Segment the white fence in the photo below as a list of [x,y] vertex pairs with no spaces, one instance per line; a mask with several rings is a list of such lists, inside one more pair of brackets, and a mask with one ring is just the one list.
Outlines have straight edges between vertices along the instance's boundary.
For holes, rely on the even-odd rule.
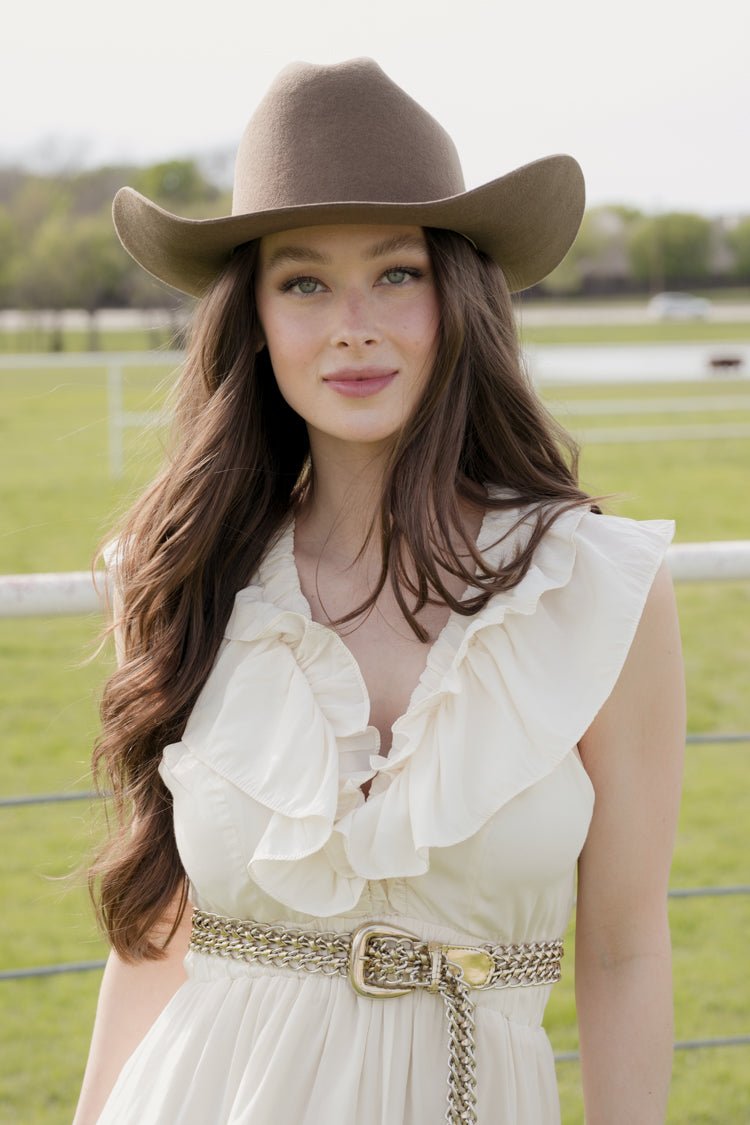
[[[528,345],[524,355],[534,381],[543,386],[574,383],[594,385],[621,382],[628,385],[674,381],[707,382],[717,356],[736,361],[739,381],[732,375],[733,386],[741,385],[743,372],[750,368],[750,344],[705,344],[597,345]],[[693,398],[673,396],[649,400],[624,396],[551,404],[581,443],[589,443],[741,439],[750,438],[750,420],[668,425],[625,425],[585,428],[573,419],[601,415],[636,416],[645,414],[750,413],[750,394],[721,394],[726,382],[716,383],[717,393]],[[124,467],[124,433],[129,428],[141,428],[167,418],[159,413],[128,411],[124,405],[124,370],[156,366],[176,370],[184,360],[184,352],[167,350],[150,352],[21,354],[0,356],[0,371],[46,369],[76,370],[102,368],[106,378],[110,476],[120,478]]]
[[[70,616],[101,610],[106,579],[103,572],[97,572],[96,585],[90,571],[64,573],[0,575],[0,618],[40,616]],[[750,540],[736,540],[672,545],[667,554],[667,562],[675,581],[750,580]]]
[[184,360],[184,352],[165,350],[150,352],[71,353],[43,355],[30,353],[0,356],[0,371],[34,370],[47,369],[76,370],[97,368],[106,371],[108,440],[110,476],[117,479],[122,475],[124,467],[124,431],[132,427],[141,428],[158,420],[160,416],[154,412],[133,412],[124,410],[124,370],[132,368],[157,367],[177,369]]

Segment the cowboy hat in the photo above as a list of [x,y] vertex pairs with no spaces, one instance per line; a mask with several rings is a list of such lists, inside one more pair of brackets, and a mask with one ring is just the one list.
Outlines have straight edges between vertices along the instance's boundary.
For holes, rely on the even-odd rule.
[[198,297],[206,291],[238,245],[267,234],[303,226],[349,223],[411,224],[449,229],[465,236],[500,265],[513,292],[538,283],[562,260],[578,232],[584,205],[584,184],[579,164],[569,155],[555,155],[538,160],[467,192],[456,149],[446,131],[371,60],[364,57],[328,67],[296,62],[279,74],[252,117],[241,140],[236,159],[232,215],[198,221],[171,214],[128,186],[115,195],[113,219],[122,245],[145,270],[175,288]]

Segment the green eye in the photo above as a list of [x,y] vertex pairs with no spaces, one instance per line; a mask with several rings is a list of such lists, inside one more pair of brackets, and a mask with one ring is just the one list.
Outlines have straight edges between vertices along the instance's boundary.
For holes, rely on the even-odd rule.
[[312,278],[301,278],[295,283],[299,292],[305,295],[311,295],[316,291],[318,282]]
[[384,276],[388,279],[389,283],[397,285],[402,283],[409,275],[406,270],[397,268],[388,270]]

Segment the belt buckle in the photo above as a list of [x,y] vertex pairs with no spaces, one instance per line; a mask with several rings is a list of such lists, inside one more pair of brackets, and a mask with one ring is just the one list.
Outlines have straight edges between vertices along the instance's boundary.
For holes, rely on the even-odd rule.
[[352,931],[348,963],[348,976],[353,989],[360,995],[379,998],[397,997],[412,991],[411,987],[392,988],[371,983],[365,980],[365,964],[368,943],[372,937],[384,937],[407,938],[413,941],[419,941],[417,935],[395,926],[378,922],[362,924]]

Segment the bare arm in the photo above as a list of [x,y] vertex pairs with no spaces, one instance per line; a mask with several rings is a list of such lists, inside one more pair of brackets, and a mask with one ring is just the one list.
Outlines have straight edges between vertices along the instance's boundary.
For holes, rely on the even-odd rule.
[[576,985],[586,1122],[591,1125],[663,1125],[672,1066],[673,1018],[670,939],[667,912],[668,879],[679,805],[685,732],[684,682],[679,631],[671,580],[663,566],[650,593],[631,650],[613,693],[581,741],[579,749],[597,795],[590,833],[580,859],[576,935]]
[[73,1125],[94,1125],[124,1064],[186,977],[183,964],[189,941],[191,911],[189,905],[179,927],[167,950],[167,955],[163,960],[142,962],[134,965],[123,962],[114,952],[110,953],[102,981],[89,1056],[78,1106]]

